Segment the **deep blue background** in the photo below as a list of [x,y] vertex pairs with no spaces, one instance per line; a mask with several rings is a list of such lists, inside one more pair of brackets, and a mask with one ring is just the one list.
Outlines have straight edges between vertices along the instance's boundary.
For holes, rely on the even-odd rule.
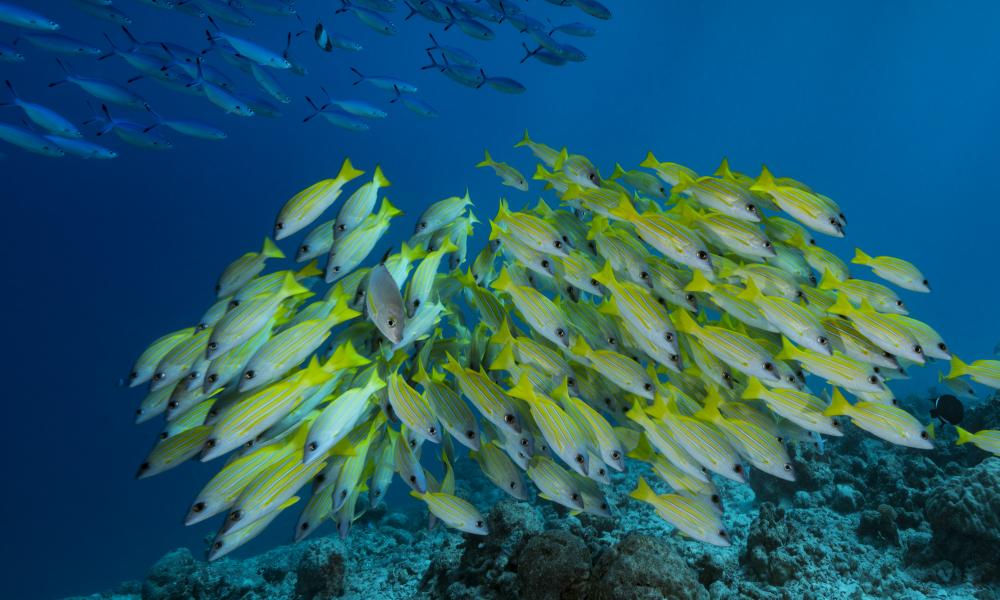
[[[222,143],[172,137],[177,148],[156,154],[109,141],[123,156],[110,163],[30,156],[5,145],[0,163],[5,229],[3,314],[5,319],[3,481],[5,597],[51,597],[109,587],[120,579],[139,577],[156,558],[180,544],[198,548],[211,526],[185,527],[179,522],[199,486],[219,465],[192,465],[140,483],[131,478],[159,426],[134,427],[131,415],[142,394],[114,387],[144,345],[164,332],[194,323],[210,300],[218,271],[239,253],[258,248],[282,202],[307,184],[335,173],[345,154],[367,171],[380,162],[393,184],[387,195],[407,213],[389,235],[402,239],[425,204],[470,187],[481,217],[493,215],[500,190],[491,172],[473,169],[485,148],[531,173],[527,152],[510,148],[526,126],[538,140],[589,155],[606,175],[616,161],[635,166],[651,148],[661,160],[679,161],[708,174],[726,154],[735,168],[755,174],[762,162],[837,199],[850,219],[848,241],[823,240],[846,257],[855,243],[870,253],[904,256],[919,265],[935,287],[933,295],[905,295],[913,314],[934,324],[964,359],[989,355],[998,337],[996,235],[1000,223],[998,153],[1000,90],[1000,5],[994,2],[825,3],[665,2],[621,2],[607,24],[536,0],[527,5],[537,13],[597,24],[596,39],[567,39],[589,53],[587,62],[562,68],[520,64],[515,31],[502,24],[496,42],[480,42],[433,25],[442,42],[461,45],[481,57],[490,72],[518,77],[530,90],[522,96],[462,88],[434,72],[420,72],[429,23],[393,17],[401,32],[394,39],[373,34],[348,15],[332,16],[332,2],[301,1],[298,7],[310,29],[322,6],[323,21],[365,42],[363,54],[323,54],[303,35],[293,53],[312,69],[307,79],[279,73],[296,99],[282,119],[228,117],[201,99],[173,94],[148,81],[134,84],[163,115],[208,119],[231,133]],[[366,135],[340,131],[323,122],[300,123],[307,110],[301,96],[325,84],[336,96],[364,98],[386,106],[387,93],[351,85],[350,67],[412,79],[443,116],[426,121],[397,106]],[[45,88],[60,72],[47,54],[26,45],[27,64],[0,66],[26,98],[46,103],[81,121],[90,115],[81,92],[73,88]],[[205,22],[121,0],[140,39],[166,39],[201,47]],[[68,2],[30,1],[63,24],[63,32],[100,44],[102,30],[121,38],[115,26],[80,13]],[[261,16],[255,30],[226,29],[278,48],[292,20]],[[120,61],[70,60],[80,72],[124,80],[130,72]],[[247,553],[287,539],[279,523]],[[20,115],[10,108],[0,111],[0,120],[16,123]],[[927,389],[930,374],[900,387]],[[11,40],[17,32],[0,24],[0,38]]]

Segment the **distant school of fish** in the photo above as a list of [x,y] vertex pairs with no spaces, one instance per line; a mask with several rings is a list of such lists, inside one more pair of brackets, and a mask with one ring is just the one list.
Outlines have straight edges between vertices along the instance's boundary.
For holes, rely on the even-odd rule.
[[[15,27],[19,34],[12,44],[0,43],[0,64],[39,60],[36,50],[56,56],[64,77],[48,87],[71,85],[83,92],[93,104],[94,116],[80,126],[95,125],[98,138],[112,134],[126,144],[151,151],[173,148],[169,132],[201,140],[223,140],[228,133],[214,125],[193,119],[177,119],[133,90],[132,84],[141,80],[158,83],[172,92],[199,95],[226,114],[242,117],[281,117],[281,106],[293,102],[277,75],[284,72],[306,77],[308,69],[290,53],[293,40],[309,31],[288,32],[282,51],[229,32],[230,27],[253,27],[258,16],[297,17],[296,29],[303,22],[291,0],[140,0],[147,5],[204,20],[206,48],[198,51],[173,42],[140,41],[131,31],[133,20],[108,0],[75,0],[73,6],[92,16],[117,26],[102,34],[108,46],[100,47],[64,34],[61,25],[31,8],[0,2],[0,23]],[[561,38],[595,36],[596,28],[584,23],[547,24],[532,16],[514,0],[406,0],[406,22],[416,16],[433,25],[461,32],[474,40],[496,40],[497,33],[487,24],[509,23],[524,39],[522,64],[530,59],[553,67],[586,60],[585,52]],[[0,123],[0,141],[35,154],[50,157],[74,156],[87,159],[114,159],[119,152],[84,137],[81,128],[48,106],[20,97],[11,81],[6,80],[7,106],[20,108],[24,115],[20,123]],[[475,89],[490,88],[503,93],[520,94],[527,88],[514,78],[488,73],[477,57],[460,47],[439,43],[434,33],[428,33],[430,44],[425,50],[429,63],[421,68],[436,71],[458,84]],[[316,85],[323,95],[304,98],[312,111],[303,118],[306,122],[318,117],[339,128],[358,132],[370,130],[371,123],[385,118],[389,113],[365,100],[331,96],[324,85]],[[417,95],[418,86],[397,77],[368,75],[353,67],[354,85],[365,84],[387,93],[389,105],[400,105],[419,116],[430,118],[438,116],[437,110]],[[360,23],[381,34],[392,35],[398,30],[389,17],[400,8],[396,0],[340,0],[341,8],[329,7],[330,14],[352,14]],[[112,80],[79,74],[65,57],[91,57],[100,62],[117,56],[135,72],[125,86]],[[362,44],[331,30],[318,20],[311,33],[321,52],[361,52]],[[595,0],[548,0],[549,5],[577,8],[594,19],[608,20],[612,12]],[[239,83],[218,66],[237,69],[247,84]],[[139,113],[142,122],[117,115],[120,109]],[[112,36],[124,35],[127,43],[116,42]]]
[[[471,255],[468,242],[477,220],[469,192],[433,203],[420,215],[413,236],[375,261],[372,253],[399,212],[384,195],[392,183],[378,166],[369,178],[346,159],[338,174],[299,191],[280,209],[270,234],[279,243],[295,236],[297,269],[269,270],[268,265],[286,255],[271,238],[225,267],[215,287],[216,300],[193,326],[165,334],[142,351],[129,376],[130,386],[150,385],[135,418],[139,424],[164,414],[167,424],[137,473],[143,479],[192,460],[226,459],[189,506],[187,525],[218,516],[222,524],[207,556],[218,559],[260,533],[277,515],[305,497],[294,535],[298,541],[330,519],[344,536],[368,506],[378,506],[397,477],[424,504],[435,522],[472,534],[489,533],[481,509],[456,494],[454,465],[467,453],[490,482],[519,501],[537,495],[570,511],[614,515],[604,492],[613,474],[645,462],[664,494],[642,478],[630,494],[690,538],[717,545],[729,545],[717,477],[744,483],[750,475],[796,479],[787,446],[841,435],[848,422],[887,442],[918,449],[933,448],[933,432],[897,405],[888,382],[906,377],[905,368],[935,360],[951,360],[950,381],[962,377],[1000,389],[1000,360],[959,361],[930,326],[911,317],[897,293],[882,283],[849,276],[849,266],[816,243],[815,234],[843,237],[848,221],[834,200],[789,177],[776,177],[765,167],[756,179],[732,170],[726,161],[709,177],[651,154],[633,171],[619,166],[605,179],[587,157],[534,142],[525,134],[521,142],[540,162],[533,177],[556,197],[519,211],[502,199],[486,247]],[[870,256],[858,250],[853,262],[898,288],[927,294],[931,284],[913,264],[887,256]],[[958,441],[1000,454],[1000,432],[958,430]],[[479,166],[492,168],[512,189],[528,190],[528,180],[511,166],[487,156]],[[332,219],[325,216],[351,186]]]

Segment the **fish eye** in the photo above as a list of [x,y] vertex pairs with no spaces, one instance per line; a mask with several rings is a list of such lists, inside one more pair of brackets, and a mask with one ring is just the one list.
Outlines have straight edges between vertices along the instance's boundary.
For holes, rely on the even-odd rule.
[[616,461],[620,460],[621,458],[621,452],[617,450],[613,450],[611,454],[611,458]]
[[897,398],[892,398],[891,403],[894,406],[898,406],[899,404],[899,402]]
[[786,472],[791,472],[792,470],[792,465],[788,463],[785,463],[783,467]]
[[557,328],[555,332],[558,338],[564,338],[566,334],[565,330],[562,328]]
[[431,426],[430,428],[429,426],[428,432],[430,435],[435,436],[437,435],[437,429],[435,426]]
[[427,223],[425,222],[422,222],[418,223],[417,229],[420,230],[426,229],[427,225]]
[[217,440],[214,438],[213,438],[206,440],[206,441],[204,445],[206,449],[210,449],[214,448],[217,444]]
[[839,225],[838,221],[834,218],[832,216],[828,221],[831,225],[835,226],[835,227]]
[[206,347],[210,350],[216,350],[218,347],[218,343],[216,342],[210,342]]
[[562,249],[564,244],[563,244],[562,240],[557,239],[553,241],[553,244],[556,249]]
[[476,434],[475,433],[473,430],[470,430],[466,431],[466,437],[469,439],[474,439]]
[[594,173],[592,173],[588,175],[588,179],[592,182],[596,183],[597,181],[597,175]]
[[243,514],[242,510],[235,510],[230,513],[228,518],[230,522],[234,522],[238,521],[242,518]]
[[873,385],[874,385],[878,384],[879,380],[879,379],[876,375],[872,375],[868,377],[868,382]]
[[808,278],[810,282],[812,285],[816,285],[817,284],[817,280],[814,274],[810,274]]
[[579,494],[574,492],[574,493],[571,494],[571,500],[573,500],[575,502],[579,502],[580,500],[580,496]]
[[696,297],[691,293],[689,293],[685,295],[685,300],[690,303],[692,304],[696,301]]
[[318,443],[314,441],[312,442],[311,442],[307,445],[307,449],[312,452],[312,451],[316,451],[318,448]]
[[922,355],[923,351],[922,347],[918,344],[912,347],[912,351],[918,355]]
[[796,371],[796,375],[799,379],[804,380],[805,380],[805,376],[804,372],[801,369]]
[[659,296],[656,297],[656,298],[659,304],[664,306],[666,305],[666,301],[663,297]]
[[165,378],[166,374],[163,372],[157,372],[159,373],[155,373],[153,377],[153,381],[159,381]]
[[718,535],[722,538],[726,538],[727,536],[727,532],[724,530],[719,530]]
[[920,435],[921,439],[927,440],[929,437],[929,435],[927,431],[921,431]]
[[925,280],[922,280],[922,284],[927,287],[929,287],[929,282],[927,279],[923,279]]
[[191,507],[191,511],[195,513],[199,513],[203,511],[207,505],[203,502],[197,502]]
[[711,502],[714,504],[719,504],[721,501],[721,497],[717,494],[713,494],[711,497]]
[[240,300],[231,300],[229,304],[229,308],[232,309],[237,307],[240,306]]
[[309,252],[310,248],[309,244],[302,244],[299,250],[299,254],[305,254]]
[[339,265],[335,265],[331,268],[334,273],[338,273],[340,271],[341,267]]
[[604,467],[600,467],[598,470],[598,474],[601,476],[605,476],[606,474],[607,473],[605,468]]
[[576,387],[576,381],[574,377],[568,377],[567,380],[567,386],[570,387]]
[[168,408],[172,409],[176,409],[179,405],[179,401],[175,400],[171,400],[168,404]]
[[138,377],[138,373],[136,371],[132,371],[129,375],[129,379],[132,380],[136,379]]
[[697,258],[700,260],[707,260],[709,256],[708,252],[704,251],[705,250],[701,250],[696,253]]
[[652,383],[648,383],[644,384],[643,389],[647,392],[652,392],[654,388],[653,387]]
[[283,222],[277,222],[275,225],[275,229],[276,231],[280,231],[283,230],[284,226]]
[[310,526],[308,522],[304,522],[300,525],[300,529],[303,530],[303,531],[308,530],[309,526]]
[[825,337],[823,336],[819,336],[816,341],[822,346],[826,346],[829,344],[829,340]]
[[771,249],[773,246],[773,244],[769,241],[765,241],[763,245],[765,249]]
[[161,432],[159,438],[162,440],[164,440],[168,438],[169,436],[169,434],[165,431],[163,432]]
[[735,464],[733,467],[733,471],[738,474],[743,472],[743,466],[740,464]]
[[612,404],[612,399],[609,397],[605,397],[604,399],[604,403],[608,406],[610,407]]
[[505,423],[510,424],[514,423],[515,419],[513,415],[511,414],[505,414],[503,418]]
[[649,273],[646,271],[642,271],[640,274],[640,279],[644,280],[644,281],[649,279],[650,277]]
[[484,522],[481,520],[477,520],[475,523],[475,527],[477,528],[481,528],[484,526]]
[[775,369],[774,363],[766,362],[762,365],[765,371],[769,372],[773,372]]
[[544,258],[541,262],[542,269],[549,270],[551,264],[549,260]]
[[188,378],[190,380],[196,380],[200,374],[196,371],[192,371],[194,372],[189,373]]
[[214,542],[212,546],[213,550],[218,550],[222,548],[223,544],[222,540]]
[[947,345],[943,342],[937,344],[938,349],[942,351],[943,352],[948,352]]
[[411,474],[409,477],[409,482],[415,484],[417,480],[417,479],[415,475]]
[[341,491],[340,496],[342,498],[346,498],[348,491],[345,489]]
[[680,358],[679,355],[675,354],[670,354],[669,357],[670,361],[674,363],[679,363]]
[[527,438],[521,438],[519,442],[521,446],[526,447],[529,445],[529,442]]
[[904,304],[902,300],[896,300],[896,302],[895,303],[897,307],[901,308],[905,305]]
[[413,307],[415,308],[419,307],[420,303],[420,300],[418,299],[414,299],[412,302]]
[[612,346],[616,346],[617,342],[616,338],[613,336],[608,336],[607,341],[608,344]]
[[393,318],[389,318],[386,323],[388,327],[393,328],[396,326],[396,320]]
[[214,373],[212,373],[206,377],[206,381],[211,384],[214,384],[218,379],[218,374]]
[[590,285],[595,288],[598,288],[599,286],[599,282],[595,279],[591,279],[590,281]]
[[751,203],[746,205],[746,210],[751,213],[756,214],[758,210],[756,206],[757,205],[755,205]]
[[673,332],[669,331],[665,333],[664,337],[667,342],[673,342],[675,338],[675,336]]
[[585,459],[583,455],[581,454],[577,454],[574,458],[575,462],[579,464],[583,464]]
[[794,384],[795,380],[795,377],[790,375],[786,377],[786,381],[787,381],[790,383]]
[[244,374],[244,379],[249,380],[253,379],[255,376],[255,371],[253,370],[247,370]]

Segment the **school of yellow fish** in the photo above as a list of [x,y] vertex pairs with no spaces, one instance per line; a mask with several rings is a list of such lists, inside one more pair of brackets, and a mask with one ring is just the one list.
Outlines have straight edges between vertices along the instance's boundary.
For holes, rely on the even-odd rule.
[[[602,489],[632,461],[644,463],[669,493],[657,493],[644,477],[630,494],[691,539],[729,546],[716,476],[744,483],[752,469],[787,480],[796,479],[786,445],[842,435],[844,420],[895,445],[931,449],[934,432],[897,405],[887,383],[932,359],[951,360],[950,378],[964,377],[1000,389],[1000,361],[960,362],[930,326],[909,316],[898,294],[882,283],[851,277],[846,263],[816,243],[815,234],[843,237],[848,222],[835,201],[793,179],[775,176],[765,167],[756,178],[730,170],[726,160],[711,177],[648,155],[634,171],[619,166],[605,179],[587,158],[532,141],[526,133],[516,147],[527,147],[539,161],[534,177],[556,197],[515,212],[504,199],[490,226],[490,242],[471,258],[467,246],[477,220],[468,193],[431,204],[419,217],[413,236],[379,260],[371,254],[400,212],[383,194],[391,184],[378,166],[369,180],[347,159],[336,177],[315,183],[285,202],[261,251],[245,253],[224,269],[215,287],[217,298],[195,326],[166,334],[148,346],[130,372],[130,386],[150,385],[137,414],[139,424],[163,414],[167,424],[136,475],[143,479],[192,460],[225,459],[188,508],[187,525],[218,516],[222,524],[208,551],[209,560],[221,557],[254,537],[304,496],[294,539],[299,540],[330,519],[344,536],[366,507],[380,504],[397,475],[428,508],[431,520],[471,534],[488,534],[481,510],[455,493],[454,464],[462,447],[490,481],[515,499],[526,500],[535,493],[576,513],[613,514]],[[902,290],[930,292],[929,282],[912,263],[858,251],[852,261]],[[294,254],[301,268],[266,272],[268,263],[286,257],[276,243],[307,230]],[[478,166],[493,168],[506,186],[527,192],[529,179],[488,154]],[[1000,454],[1000,431],[960,432],[958,439]],[[321,220],[349,186],[356,186],[330,220]]]

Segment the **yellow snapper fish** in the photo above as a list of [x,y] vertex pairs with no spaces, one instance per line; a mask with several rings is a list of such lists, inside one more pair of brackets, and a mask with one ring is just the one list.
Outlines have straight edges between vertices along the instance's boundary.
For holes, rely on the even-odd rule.
[[795,186],[783,185],[776,180],[768,169],[764,166],[756,182],[748,189],[768,195],[783,211],[810,229],[836,237],[845,237],[845,223],[838,208],[830,202],[811,192]]
[[945,379],[953,379],[967,375],[974,381],[995,389],[1000,389],[1000,361],[987,359],[975,361],[967,364],[956,356],[952,356],[950,365],[951,369]]
[[514,145],[515,148],[520,147],[526,147],[543,163],[550,168],[553,168],[559,158],[559,152],[552,148],[544,144],[533,141],[530,137],[526,128],[521,140]]
[[195,328],[190,327],[166,334],[155,340],[142,352],[133,365],[128,377],[128,386],[133,387],[147,382],[153,377],[156,368],[165,355],[184,340],[190,338],[195,332]]
[[747,384],[740,397],[745,400],[762,400],[773,413],[788,420],[805,429],[818,433],[839,437],[844,434],[837,420],[822,413],[828,406],[823,400],[804,391],[777,388],[767,389],[757,378],[749,378]]
[[267,259],[272,258],[280,259],[285,257],[283,253],[270,238],[265,238],[261,252],[249,252],[238,258],[225,268],[219,277],[215,287],[216,297],[221,298],[230,296],[257,275],[265,268]]
[[960,427],[956,426],[957,438],[956,445],[962,445],[966,443],[971,443],[980,448],[995,455],[1000,456],[1000,430],[982,430],[975,433],[971,433],[965,430]]
[[636,489],[630,492],[629,496],[641,502],[651,505],[659,516],[674,526],[682,533],[692,538],[712,545],[725,547],[731,545],[728,534],[719,516],[704,502],[677,494],[669,494],[657,495],[640,475]]
[[295,280],[294,276],[289,271],[283,280],[281,286],[276,292],[251,298],[226,314],[212,330],[205,349],[205,357],[211,360],[221,355],[249,339],[274,316],[284,301],[292,296],[312,293]]
[[637,191],[649,196],[662,199],[666,199],[669,195],[667,189],[657,177],[643,171],[635,170],[626,171],[620,164],[616,163],[614,171],[609,179],[614,180],[620,180],[633,188]]
[[855,308],[848,300],[846,294],[839,294],[836,302],[826,312],[847,317],[857,330],[879,348],[896,356],[904,358],[918,364],[923,364],[925,360],[923,348],[907,328],[901,326],[889,316],[878,312],[868,303],[866,299],[862,299],[860,308]]
[[[342,192],[344,185],[365,173],[354,168],[349,159],[345,159],[337,176],[332,179],[325,179],[315,183],[301,191],[288,200],[279,212],[274,224],[273,233],[275,239],[280,240],[291,236],[309,226],[333,204]],[[377,176],[381,174],[377,168]]]
[[553,451],[563,462],[582,475],[587,476],[589,467],[589,454],[584,433],[577,422],[553,400],[537,393],[527,377],[522,377],[514,387],[507,392],[511,396],[525,401],[530,408],[532,418]]
[[501,179],[501,183],[506,186],[512,187],[521,191],[528,191],[528,184],[526,178],[513,167],[506,163],[498,163],[493,160],[488,150],[486,150],[484,160],[476,164],[476,168],[490,167]]
[[754,196],[746,188],[727,180],[714,177],[704,177],[694,178],[685,173],[681,173],[678,178],[679,182],[672,188],[672,193],[684,193],[700,204],[732,218],[754,222],[760,222],[761,214]]
[[380,189],[391,186],[390,181],[385,177],[380,167],[377,165],[371,181],[362,185],[343,203],[334,222],[333,229],[334,238],[340,237],[355,228],[373,212]]
[[545,295],[531,287],[515,283],[509,274],[505,267],[490,287],[503,292],[510,296],[519,312],[529,324],[541,335],[558,346],[569,348],[570,331],[564,315],[560,309]]
[[930,292],[930,284],[917,267],[907,261],[893,257],[885,256],[872,257],[863,252],[860,248],[856,248],[852,263],[871,267],[873,272],[881,278],[907,290],[926,293]]
[[756,342],[744,335],[719,326],[700,326],[686,311],[678,310],[671,315],[678,331],[693,336],[710,352],[721,361],[744,374],[769,382],[779,382],[780,378],[775,358]]
[[601,178],[595,166],[584,156],[575,154],[570,155],[564,147],[560,152],[555,163],[552,166],[555,171],[561,171],[571,182],[583,187],[589,187],[596,188],[601,186]]
[[875,402],[858,402],[852,406],[838,389],[834,387],[831,398],[831,404],[823,413],[828,416],[847,416],[857,426],[880,438],[895,444],[920,449],[930,449],[934,447],[927,429],[910,414],[903,410],[894,406]]
[[671,188],[681,183],[682,180],[696,180],[698,177],[697,173],[685,166],[676,163],[668,162],[661,162],[657,160],[654,154],[650,151],[639,166],[653,170],[659,178],[671,186]]
[[325,283],[333,283],[351,272],[360,265],[371,252],[375,245],[387,231],[392,219],[402,213],[391,204],[388,199],[384,198],[378,213],[367,216],[358,226],[335,240],[330,250],[325,275]]

